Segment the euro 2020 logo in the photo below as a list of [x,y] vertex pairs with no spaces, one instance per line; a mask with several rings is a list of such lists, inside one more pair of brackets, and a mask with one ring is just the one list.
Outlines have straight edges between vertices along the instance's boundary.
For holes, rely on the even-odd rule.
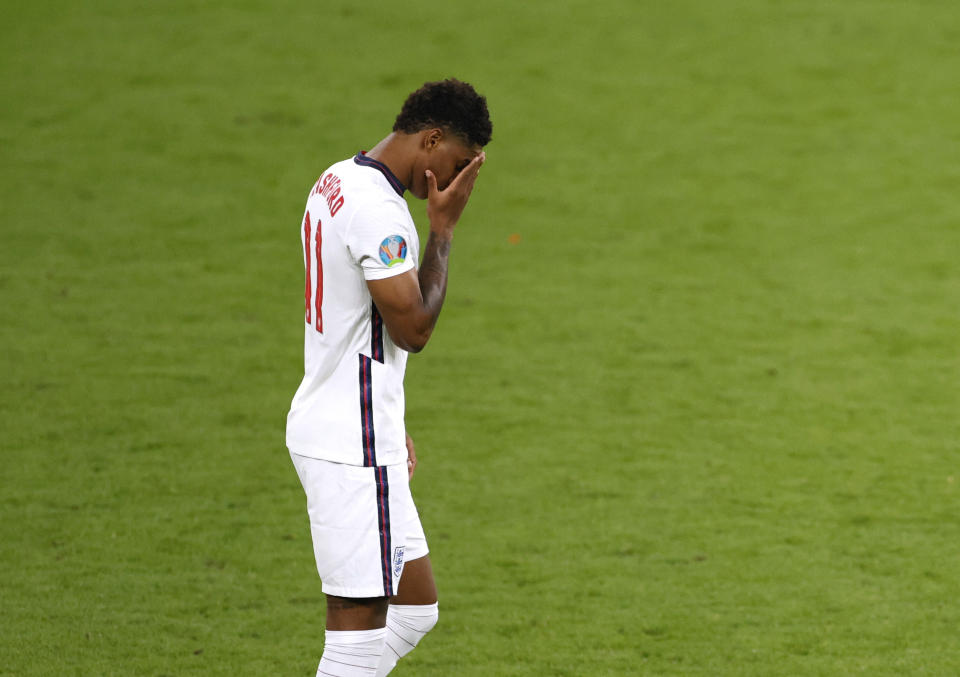
[[382,262],[389,267],[395,266],[404,262],[407,254],[407,246],[404,238],[398,235],[393,235],[383,240],[380,245],[379,251],[379,255]]

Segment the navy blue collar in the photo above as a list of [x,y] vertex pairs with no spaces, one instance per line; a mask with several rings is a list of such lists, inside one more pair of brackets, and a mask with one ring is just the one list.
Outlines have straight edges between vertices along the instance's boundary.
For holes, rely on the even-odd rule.
[[397,194],[402,197],[406,189],[405,187],[386,165],[376,160],[366,156],[366,151],[359,151],[354,158],[354,162],[359,165],[364,166],[371,167],[378,170],[383,174]]

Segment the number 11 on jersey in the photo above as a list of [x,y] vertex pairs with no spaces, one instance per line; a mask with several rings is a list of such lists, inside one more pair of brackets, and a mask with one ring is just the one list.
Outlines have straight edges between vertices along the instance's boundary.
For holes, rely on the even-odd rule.
[[[318,219],[314,233],[314,237],[311,241],[311,220],[309,210],[305,215],[303,227],[304,235],[305,271],[305,323],[312,324],[311,314],[315,319],[314,326],[317,332],[323,333],[322,307],[323,295],[323,268],[321,255],[322,235],[321,220]],[[311,269],[313,260],[316,260],[315,287],[315,294],[313,294]]]

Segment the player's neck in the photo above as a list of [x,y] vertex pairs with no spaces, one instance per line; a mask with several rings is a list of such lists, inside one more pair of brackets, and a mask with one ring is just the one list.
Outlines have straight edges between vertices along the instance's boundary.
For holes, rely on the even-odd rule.
[[394,175],[407,187],[411,186],[413,167],[412,145],[416,143],[416,135],[411,135],[393,132],[367,152],[366,156],[387,166]]

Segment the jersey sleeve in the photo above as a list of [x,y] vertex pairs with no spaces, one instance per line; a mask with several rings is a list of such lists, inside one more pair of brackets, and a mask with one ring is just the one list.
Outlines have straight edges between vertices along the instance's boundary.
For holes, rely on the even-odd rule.
[[411,238],[409,217],[405,218],[401,211],[391,204],[378,209],[366,208],[359,210],[354,217],[347,234],[346,243],[351,256],[357,264],[361,266],[365,280],[383,279],[397,275],[415,268],[415,261],[410,248]]

